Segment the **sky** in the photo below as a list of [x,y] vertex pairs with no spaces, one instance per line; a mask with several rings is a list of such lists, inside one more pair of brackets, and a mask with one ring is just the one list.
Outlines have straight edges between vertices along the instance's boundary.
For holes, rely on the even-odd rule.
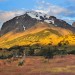
[[32,11],[30,10],[44,13],[54,16],[56,16],[58,18],[66,21],[70,24],[72,24],[75,20],[75,0],[0,0],[0,27],[1,27],[3,23],[11,19],[16,16],[21,15],[25,13],[25,11],[29,11],[27,10]]

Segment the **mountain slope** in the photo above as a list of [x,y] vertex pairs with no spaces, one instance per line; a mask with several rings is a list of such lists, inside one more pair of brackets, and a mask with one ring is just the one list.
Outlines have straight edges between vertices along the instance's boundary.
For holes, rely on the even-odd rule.
[[15,45],[27,45],[31,44],[29,45],[37,43],[43,44],[47,44],[51,42],[53,42],[53,45],[57,44],[61,39],[64,39],[60,37],[63,37],[61,36],[72,35],[72,31],[70,31],[70,30],[59,27],[54,26],[51,24],[49,24],[44,22],[40,22],[38,23],[27,30],[23,32],[18,33],[10,32],[4,35],[0,38],[0,47],[4,47],[7,48],[11,47]]
[[72,27],[75,27],[75,22],[73,22]]
[[47,44],[51,43],[52,45],[56,45],[60,42],[64,40],[64,41],[68,41],[70,44],[71,45],[75,45],[74,39],[75,35],[74,36],[75,31],[75,27],[73,27],[66,22],[62,20],[55,18],[57,17],[46,15],[48,14],[43,14],[39,12],[38,12],[31,11],[27,12],[23,15],[15,17],[12,19],[8,21],[3,24],[0,32],[1,33],[0,42],[0,47],[5,48],[9,48],[16,45],[30,45],[39,43],[42,44]]

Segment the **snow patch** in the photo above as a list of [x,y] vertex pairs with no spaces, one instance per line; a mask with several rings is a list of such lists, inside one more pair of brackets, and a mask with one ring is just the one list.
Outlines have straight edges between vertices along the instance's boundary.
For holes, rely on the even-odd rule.
[[41,20],[40,17],[31,13],[27,13],[29,16],[38,20]]
[[51,20],[44,20],[44,22],[50,23],[54,24],[54,20],[53,19]]
[[41,24],[44,24],[42,21]]
[[52,18],[52,24],[54,24],[54,20]]
[[[44,22],[49,23],[55,24],[54,23],[54,19],[49,20],[51,19],[49,19],[50,16],[46,14],[40,12],[30,11],[31,12],[26,12],[26,14],[28,14],[31,18],[39,20],[42,20],[43,17],[44,21]],[[41,19],[41,17],[42,17],[42,18]]]
[[25,32],[26,28],[23,24],[23,28]]
[[51,20],[44,20],[44,22],[51,23],[52,23]]

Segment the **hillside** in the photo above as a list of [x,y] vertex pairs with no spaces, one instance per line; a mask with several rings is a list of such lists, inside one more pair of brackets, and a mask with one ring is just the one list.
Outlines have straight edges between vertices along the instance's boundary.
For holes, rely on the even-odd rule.
[[48,44],[52,42],[53,45],[57,45],[61,40],[63,40],[64,37],[70,35],[72,35],[73,34],[71,30],[66,29],[54,26],[51,24],[49,24],[44,22],[40,22],[38,23],[32,27],[27,30],[23,32],[18,33],[10,32],[4,35],[0,38],[0,47],[4,48],[8,48],[16,45],[21,45],[19,46],[26,45],[30,45],[38,43],[43,44]]
[[75,27],[74,27],[70,25],[65,21],[57,18],[54,16],[52,16],[38,12],[32,11],[28,11],[30,12],[25,12],[25,14],[20,16],[17,16],[10,20],[4,23],[1,28],[0,35],[1,35],[0,40],[0,47],[3,48],[9,48],[16,45],[22,46],[23,45],[31,45],[36,44],[38,43],[44,45],[42,44],[46,45],[50,43],[53,45],[58,45],[58,43],[62,41],[65,42],[63,41],[68,41],[69,43],[69,45],[75,45],[74,39],[75,35],[74,36],[75,31]]

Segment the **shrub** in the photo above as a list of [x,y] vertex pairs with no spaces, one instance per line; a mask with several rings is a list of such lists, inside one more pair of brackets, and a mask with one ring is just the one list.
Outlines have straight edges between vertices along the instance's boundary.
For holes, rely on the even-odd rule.
[[75,50],[72,50],[67,53],[69,54],[74,54],[75,56]]
[[9,60],[8,58],[6,62],[10,64],[11,62],[10,58]]
[[41,56],[42,54],[42,50],[40,49],[35,49],[34,51],[34,55],[37,56]]
[[23,66],[24,64],[24,60],[22,60],[18,62],[18,66]]
[[54,52],[51,46],[44,46],[43,51],[43,55],[44,57],[49,59],[52,58],[53,58],[54,54]]

